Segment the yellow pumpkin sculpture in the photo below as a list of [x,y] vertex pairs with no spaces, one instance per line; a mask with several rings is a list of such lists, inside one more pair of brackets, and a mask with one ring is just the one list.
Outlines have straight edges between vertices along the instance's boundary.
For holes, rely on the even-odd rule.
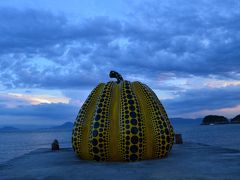
[[170,151],[172,147],[174,139],[174,135],[173,128],[161,103],[153,91],[147,86],[139,82],[131,82],[124,80],[120,74],[114,71],[110,71],[110,78],[116,78],[117,82],[111,81],[105,84],[103,83],[99,84],[90,94],[80,110],[75,122],[72,135],[72,143],[75,153],[82,159],[101,161],[133,161],[147,159],[161,158],[166,156]]

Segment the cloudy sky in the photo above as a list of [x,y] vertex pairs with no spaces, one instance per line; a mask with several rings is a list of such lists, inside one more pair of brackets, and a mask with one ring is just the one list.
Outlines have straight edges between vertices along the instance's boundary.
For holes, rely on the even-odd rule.
[[156,93],[164,105],[170,117],[198,118],[210,114],[224,115],[231,118],[240,113],[240,0],[188,0],[184,1],[176,0],[100,0],[67,0],[9,0],[0,2],[0,125],[25,124],[41,125],[46,124],[57,124],[67,121],[74,121],[79,109],[91,90],[100,82],[106,82],[110,80],[108,76],[110,70],[115,70],[121,73],[124,78],[131,81],[138,80],[150,86]]

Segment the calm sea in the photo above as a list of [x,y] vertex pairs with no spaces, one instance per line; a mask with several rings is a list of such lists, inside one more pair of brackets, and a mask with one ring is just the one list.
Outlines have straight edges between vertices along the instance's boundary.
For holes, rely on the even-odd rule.
[[[71,130],[61,130],[55,131],[51,130],[42,130],[40,131],[28,131],[6,132],[0,132],[0,164],[15,157],[17,157],[34,150],[40,148],[51,148],[51,144],[54,139],[58,139],[61,147],[71,147]],[[181,133],[184,141],[201,143],[206,144],[228,148],[240,150],[240,124],[236,124],[207,126],[203,126],[196,124],[186,124],[174,123],[174,128],[176,133]]]
[[17,157],[39,148],[51,148],[51,144],[55,138],[59,141],[60,147],[71,147],[71,130],[40,130],[34,131],[27,131],[5,132],[0,132],[0,164],[15,157]]

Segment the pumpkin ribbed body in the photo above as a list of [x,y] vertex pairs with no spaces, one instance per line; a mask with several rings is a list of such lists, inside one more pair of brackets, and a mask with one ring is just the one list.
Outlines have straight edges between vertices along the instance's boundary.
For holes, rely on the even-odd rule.
[[161,103],[153,91],[147,86],[139,82],[122,81],[118,83],[111,81],[105,84],[101,83],[90,94],[80,110],[74,125],[72,137],[72,143],[75,153],[82,159],[102,161],[133,161],[147,159],[161,158],[166,156],[173,146],[174,136],[173,128]]

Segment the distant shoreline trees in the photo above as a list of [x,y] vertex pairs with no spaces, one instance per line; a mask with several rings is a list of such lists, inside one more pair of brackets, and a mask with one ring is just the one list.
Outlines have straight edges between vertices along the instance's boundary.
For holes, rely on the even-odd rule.
[[229,121],[226,117],[217,115],[208,115],[203,118],[201,126],[202,125],[208,125],[223,124],[227,124],[231,123],[233,124],[240,123],[240,114],[238,115],[232,119],[230,120]]

